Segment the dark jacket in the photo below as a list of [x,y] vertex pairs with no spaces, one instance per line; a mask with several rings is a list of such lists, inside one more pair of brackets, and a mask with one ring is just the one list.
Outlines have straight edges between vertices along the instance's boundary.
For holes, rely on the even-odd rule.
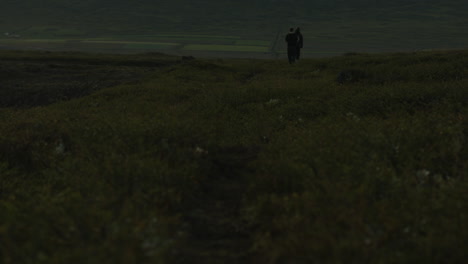
[[300,33],[296,33],[296,35],[298,40],[297,45],[298,48],[303,48],[303,35],[299,32]]
[[288,44],[288,47],[293,47],[297,46],[298,42],[298,38],[296,34],[294,33],[288,33],[285,38],[285,40]]

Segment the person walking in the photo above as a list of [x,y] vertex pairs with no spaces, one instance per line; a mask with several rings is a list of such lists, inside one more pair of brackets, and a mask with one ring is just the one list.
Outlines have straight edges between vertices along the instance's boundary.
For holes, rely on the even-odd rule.
[[295,62],[297,49],[298,39],[298,38],[294,31],[294,28],[290,28],[290,30],[288,34],[286,35],[285,40],[287,43],[287,50],[289,63],[292,64]]
[[295,32],[296,36],[297,36],[297,40],[296,53],[296,60],[299,60],[300,56],[301,50],[303,47],[303,36],[300,31],[300,28],[298,27]]

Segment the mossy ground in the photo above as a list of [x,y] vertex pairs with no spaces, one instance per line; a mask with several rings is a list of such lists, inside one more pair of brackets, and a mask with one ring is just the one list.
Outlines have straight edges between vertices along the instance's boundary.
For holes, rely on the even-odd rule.
[[[3,53],[0,74],[9,86],[2,86],[2,102],[13,102],[3,90],[22,91],[22,103],[36,97],[33,104],[4,104],[0,112],[0,255],[2,263],[462,263],[467,260],[468,228],[468,121],[468,51],[452,51],[370,55],[354,54],[333,58],[304,60],[289,66],[285,60],[181,60],[154,54],[126,56],[42,53]],[[68,97],[52,97],[62,91],[57,81],[70,88],[66,76],[83,85],[84,92]],[[96,90],[86,86],[87,80],[100,80],[103,85]],[[31,90],[52,95],[31,97]],[[35,80],[52,90],[38,89]],[[47,76],[51,76],[51,85],[47,87]]]

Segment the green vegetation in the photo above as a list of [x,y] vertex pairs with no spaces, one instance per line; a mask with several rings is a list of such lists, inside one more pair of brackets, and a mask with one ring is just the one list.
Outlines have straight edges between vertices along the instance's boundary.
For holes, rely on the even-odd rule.
[[237,45],[241,45],[258,46],[264,46],[268,47],[271,44],[270,41],[256,40],[238,40],[234,43]]
[[113,45],[114,44],[123,44],[123,47],[127,49],[136,49],[140,51],[150,49],[161,50],[173,48],[179,45],[178,43],[150,42],[146,42],[124,41],[120,41],[100,40],[87,40],[82,42],[82,43],[101,44]]
[[150,49],[159,50],[170,49],[175,47],[179,45],[180,44],[174,43],[139,43],[133,42],[135,43],[130,43],[125,45],[124,47],[127,49],[133,49],[141,51],[142,50],[146,50]]
[[335,58],[301,60],[298,64],[290,65],[284,60],[186,60],[154,53],[139,55],[98,55],[75,53],[0,52],[0,75],[2,82],[0,119],[0,263],[183,263],[463,263],[467,260],[468,220],[468,51],[450,51],[368,55],[351,53]]
[[[234,52],[239,54],[256,52],[267,53],[270,51],[270,42],[258,40],[241,40],[233,37],[205,36],[178,36],[180,35],[142,36],[137,35],[133,36],[125,36],[118,39],[109,37],[105,38],[67,39],[0,39],[0,45],[4,45],[8,47],[20,47],[24,49],[32,48],[50,50],[60,50],[64,51],[69,50],[105,51],[113,53],[140,53],[146,51],[166,51],[170,50],[187,51],[195,51]],[[207,44],[189,44],[191,43],[209,43]]]
[[188,45],[183,48],[184,50],[199,51],[229,51],[248,52],[268,52],[268,47],[251,46],[233,45]]

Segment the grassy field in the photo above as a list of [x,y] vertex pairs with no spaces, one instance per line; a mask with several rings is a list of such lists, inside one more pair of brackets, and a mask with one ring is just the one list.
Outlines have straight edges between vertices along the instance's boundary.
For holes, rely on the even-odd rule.
[[197,51],[225,51],[244,52],[269,52],[269,51],[268,47],[255,46],[235,45],[188,45],[183,48],[184,50]]
[[19,52],[0,52],[0,241],[0,263],[371,263],[464,263],[468,257],[468,141],[468,50],[406,53],[368,54],[351,53],[339,57],[303,60],[292,66],[283,60],[223,59],[200,59],[188,60],[156,53],[136,55],[98,55],[81,53]]
[[6,49],[16,48],[27,49],[34,49],[56,51],[67,51],[71,50],[78,51],[90,51],[112,53],[138,53],[154,51],[171,53],[176,54],[195,54],[199,55],[198,51],[209,52],[220,52],[235,53],[239,56],[247,57],[249,53],[268,54],[263,57],[271,57],[270,41],[242,39],[240,37],[200,35],[156,35],[152,36],[144,35],[135,35],[133,36],[127,36],[100,38],[90,38],[82,39],[78,38],[70,39],[14,39],[8,38],[0,39],[0,49],[2,46]]

